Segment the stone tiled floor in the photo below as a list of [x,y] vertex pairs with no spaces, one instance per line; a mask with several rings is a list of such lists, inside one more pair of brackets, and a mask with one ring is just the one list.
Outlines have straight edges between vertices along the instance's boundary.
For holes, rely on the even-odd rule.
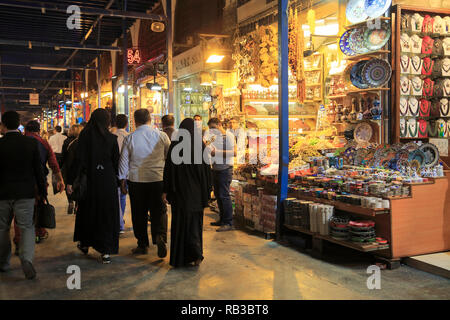
[[[204,245],[205,260],[199,268],[173,269],[168,265],[168,258],[161,260],[156,256],[156,248],[152,247],[148,255],[135,257],[130,253],[136,244],[132,231],[128,231],[120,241],[120,254],[114,257],[111,265],[100,265],[98,253],[93,252],[85,258],[72,243],[74,216],[65,214],[67,202],[62,194],[49,198],[57,210],[57,229],[51,230],[49,239],[37,246],[35,264],[38,275],[37,280],[25,281],[17,256],[12,258],[13,271],[0,275],[0,299],[225,299],[229,300],[238,299],[450,299],[450,280],[403,266],[399,269],[381,271],[381,290],[368,290],[366,284],[368,276],[366,270],[371,260],[357,255],[352,259],[352,251],[345,253],[349,258],[333,260],[333,263],[316,259],[295,249],[238,230],[225,233],[216,233],[215,228],[208,225],[216,216],[208,211],[205,216]],[[69,265],[78,265],[81,269],[81,290],[68,290],[66,283],[69,276],[66,272]],[[126,220],[127,228],[132,229],[128,205]]]

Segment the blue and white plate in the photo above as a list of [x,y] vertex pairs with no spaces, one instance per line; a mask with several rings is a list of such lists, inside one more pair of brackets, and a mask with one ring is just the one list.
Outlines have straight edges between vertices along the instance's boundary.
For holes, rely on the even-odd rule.
[[361,22],[367,19],[368,16],[365,11],[365,0],[350,0],[348,4],[347,3],[346,14],[347,20],[352,24],[360,23]]
[[372,59],[366,62],[361,70],[361,74],[362,82],[367,84],[372,87],[381,87],[387,83],[391,79],[392,70],[390,65],[387,60],[381,59]]
[[369,17],[373,19],[382,16],[389,8],[391,4],[392,0],[365,0],[364,7],[365,12]]
[[350,29],[350,30],[345,31],[342,35],[340,39],[339,46],[340,44],[340,49],[345,55],[352,56],[356,55],[356,53],[351,50],[350,47],[349,39],[350,35],[353,30],[354,29]]
[[360,89],[365,89],[369,88],[369,84],[365,83],[362,77],[362,70],[365,65],[368,61],[369,60],[362,60],[364,61],[360,61],[353,66],[350,71],[350,79],[351,83],[357,88]]

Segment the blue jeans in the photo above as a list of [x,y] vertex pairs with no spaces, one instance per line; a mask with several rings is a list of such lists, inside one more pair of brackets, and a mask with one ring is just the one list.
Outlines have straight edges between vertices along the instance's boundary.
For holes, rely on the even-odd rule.
[[35,242],[35,229],[33,220],[35,199],[6,200],[0,200],[0,269],[8,269],[11,256],[11,252],[10,229],[13,217],[15,216],[17,225],[21,232],[21,235],[19,245],[19,256],[22,261],[26,261],[33,262]]
[[124,231],[125,224],[124,217],[126,205],[126,194],[122,194],[122,193],[119,187],[118,194],[119,194],[120,212],[120,231]]
[[218,205],[219,209],[220,221],[222,225],[232,225],[233,212],[232,203],[230,195],[230,187],[232,179],[233,169],[231,166],[230,168],[223,170],[212,170],[213,174],[214,192]]

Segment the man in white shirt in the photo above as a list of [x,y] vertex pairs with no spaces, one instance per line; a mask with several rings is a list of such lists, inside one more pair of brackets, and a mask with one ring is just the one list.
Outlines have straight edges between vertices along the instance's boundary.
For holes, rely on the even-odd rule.
[[[117,137],[119,148],[119,152],[121,152],[124,139],[130,134],[125,130],[128,126],[128,117],[124,114],[119,114],[116,118],[116,123],[117,129],[114,133]],[[120,233],[123,234],[125,226],[124,215],[126,207],[126,193],[122,193],[119,187],[120,216]]]
[[61,132],[63,131],[62,130],[61,126],[56,126],[55,129],[56,133],[49,138],[49,143],[52,149],[55,154],[59,166],[61,167],[62,153],[62,147],[65,139],[67,139],[67,136],[64,136]]
[[151,121],[150,112],[146,109],[140,109],[134,112],[134,117],[137,130],[124,139],[119,166],[119,177],[121,180],[121,185],[122,193],[127,194],[126,186],[127,182],[129,187],[133,229],[138,242],[138,247],[132,250],[134,254],[146,254],[148,250],[149,242],[147,230],[148,220],[148,212],[150,209],[152,242],[158,246],[158,256],[163,259],[167,254],[166,244],[167,240],[167,208],[162,198],[163,190],[163,173],[166,157],[170,144],[170,140],[166,134],[150,126]]

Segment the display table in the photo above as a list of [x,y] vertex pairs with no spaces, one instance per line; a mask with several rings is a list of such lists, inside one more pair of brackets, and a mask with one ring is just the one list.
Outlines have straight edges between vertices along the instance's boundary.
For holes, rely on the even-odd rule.
[[411,184],[411,196],[398,198],[394,197],[389,198],[390,202],[390,209],[371,209],[331,200],[318,198],[295,193],[290,193],[289,197],[330,205],[353,216],[373,220],[376,224],[376,235],[388,239],[388,244],[364,243],[356,243],[351,241],[339,240],[296,226],[284,224],[285,230],[297,232],[312,237],[313,251],[321,253],[324,241],[329,242],[364,252],[370,252],[382,259],[387,261],[391,267],[395,264],[399,265],[400,258],[450,250],[450,194],[449,185],[450,171],[445,171],[445,177],[432,179],[432,181],[424,183]]

